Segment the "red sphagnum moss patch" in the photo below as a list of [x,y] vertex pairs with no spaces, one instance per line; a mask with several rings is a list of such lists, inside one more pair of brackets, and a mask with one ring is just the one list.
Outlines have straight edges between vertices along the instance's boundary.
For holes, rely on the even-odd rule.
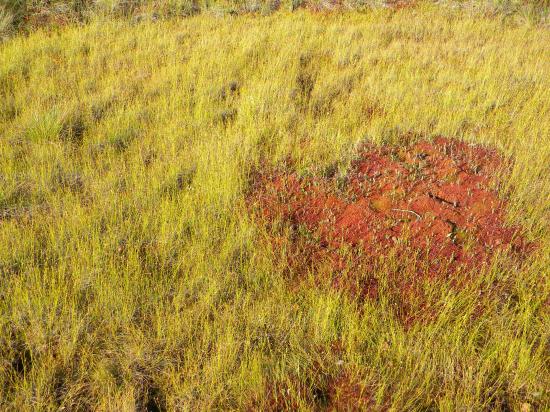
[[[497,193],[494,180],[507,164],[496,150],[440,137],[431,142],[425,141],[401,147],[364,145],[344,178],[328,177],[301,177],[292,172],[281,171],[259,174],[249,199],[251,206],[272,229],[271,241],[277,246],[284,244],[289,265],[299,274],[315,267],[315,272],[329,274],[331,286],[349,290],[364,298],[376,298],[379,294],[379,285],[375,273],[378,269],[391,273],[393,281],[389,286],[397,300],[405,302],[418,293],[422,282],[449,279],[453,282],[488,265],[497,251],[507,251],[519,262],[525,258],[532,247],[521,235],[521,228],[508,226],[505,221],[507,201]],[[292,229],[289,237],[274,229],[280,222]],[[411,316],[405,308],[401,315]]]
[[365,386],[359,378],[355,377],[348,371],[344,369],[338,372],[324,376],[319,382],[303,382],[296,376],[291,376],[282,381],[270,381],[266,382],[263,394],[257,398],[252,400],[247,410],[286,411],[303,409],[302,403],[312,406],[315,411],[361,411],[373,409],[374,401],[370,388]]

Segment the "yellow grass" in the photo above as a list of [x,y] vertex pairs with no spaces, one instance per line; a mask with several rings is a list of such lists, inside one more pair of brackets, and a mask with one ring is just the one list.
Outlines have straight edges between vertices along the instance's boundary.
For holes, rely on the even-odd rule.
[[[426,6],[396,12],[389,10],[323,15],[280,12],[268,17],[214,17],[210,15],[152,23],[99,19],[88,24],[15,37],[0,46],[0,408],[8,410],[193,410],[268,409],[267,392],[286,382],[295,407],[310,411],[323,407],[327,379],[343,367],[372,397],[375,410],[542,410],[548,407],[548,374],[550,230],[550,32],[544,27],[498,18],[485,18],[447,9]],[[433,288],[444,309],[434,323],[406,330],[394,319],[391,302],[354,302],[342,294],[314,288],[290,289],[284,279],[284,264],[263,240],[264,231],[246,210],[244,200],[251,170],[263,161],[276,166],[290,156],[300,170],[315,173],[334,164],[344,169],[362,140],[397,143],[408,130],[431,137],[439,134],[495,146],[516,160],[505,185],[510,191],[509,222],[524,225],[527,237],[539,243],[538,251],[522,269],[496,264],[470,288],[459,292],[442,285]],[[509,293],[495,302],[477,292],[509,282]],[[334,341],[342,342],[342,354],[330,349]],[[480,303],[485,309],[480,317],[471,316]]]

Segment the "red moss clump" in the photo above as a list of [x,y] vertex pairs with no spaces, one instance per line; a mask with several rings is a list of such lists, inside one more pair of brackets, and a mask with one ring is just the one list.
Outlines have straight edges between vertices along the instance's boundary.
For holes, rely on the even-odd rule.
[[326,410],[331,411],[363,411],[372,409],[373,399],[372,395],[362,386],[360,382],[352,378],[350,374],[344,372],[340,374],[334,379],[330,381],[327,390],[328,395],[327,400]]
[[361,411],[373,409],[374,399],[370,390],[347,370],[341,370],[333,375],[329,374],[318,383],[304,382],[295,376],[291,376],[283,381],[271,381],[266,383],[264,392],[260,398],[253,399],[247,410],[285,411],[292,410],[302,410],[305,404],[317,411]]
[[521,260],[527,255],[531,247],[520,234],[520,228],[507,226],[505,222],[506,200],[500,197],[493,185],[493,178],[501,172],[506,163],[496,150],[439,137],[432,142],[425,141],[402,147],[364,145],[344,178],[328,177],[301,177],[291,172],[260,174],[250,198],[250,203],[273,229],[279,221],[291,228],[290,240],[272,230],[274,243],[286,242],[290,265],[302,271],[313,266],[338,275],[332,279],[333,286],[343,286],[365,296],[376,296],[378,287],[376,280],[368,276],[358,281],[358,267],[364,273],[382,268],[387,269],[391,256],[395,274],[407,275],[399,284],[401,298],[406,300],[408,292],[415,294],[412,278],[422,281],[477,271],[489,263],[497,251],[510,251],[516,259]]

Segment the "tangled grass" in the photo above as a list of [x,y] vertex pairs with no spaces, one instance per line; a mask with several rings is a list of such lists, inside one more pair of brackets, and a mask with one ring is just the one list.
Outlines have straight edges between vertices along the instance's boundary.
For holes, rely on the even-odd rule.
[[[267,17],[206,15],[157,22],[101,19],[85,24],[12,37],[0,47],[0,408],[8,410],[152,410],[305,409],[361,407],[377,410],[543,410],[548,407],[548,372],[550,232],[548,227],[550,194],[550,32],[544,27],[425,5],[418,8],[376,9],[363,13],[312,14],[306,11],[276,13]],[[253,171],[261,165],[283,166],[289,158],[296,173],[306,175],[347,170],[359,145],[365,142],[397,144],[407,131],[426,139],[441,135],[493,146],[514,160],[501,186],[509,196],[508,223],[523,227],[526,238],[540,246],[520,268],[500,256],[469,287],[456,291],[443,281],[426,285],[426,292],[440,310],[432,323],[405,328],[395,317],[395,303],[391,298],[359,302],[336,290],[290,285],[286,263],[266,240],[267,232],[247,211],[245,197]]]

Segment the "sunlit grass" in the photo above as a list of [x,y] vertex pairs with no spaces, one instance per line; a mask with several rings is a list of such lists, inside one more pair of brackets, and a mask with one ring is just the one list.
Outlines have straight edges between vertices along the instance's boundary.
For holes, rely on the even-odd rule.
[[[548,295],[550,178],[550,32],[545,28],[514,22],[470,16],[446,9],[426,8],[323,15],[278,13],[268,17],[197,17],[153,23],[98,20],[87,25],[16,37],[0,46],[0,406],[10,410],[142,410],[155,404],[170,410],[242,409],[262,405],[273,382],[300,381],[310,388],[322,388],[326,378],[343,367],[371,392],[377,408],[399,410],[484,410],[548,406]],[[395,142],[408,131],[431,137],[439,134],[495,146],[515,160],[506,184],[510,192],[509,222],[523,225],[529,239],[539,242],[539,250],[523,269],[494,267],[464,292],[436,288],[444,310],[435,323],[406,330],[394,319],[391,301],[357,303],[334,291],[287,287],[284,264],[262,239],[266,235],[244,206],[250,172],[261,165],[279,165],[290,158],[301,172],[317,173],[335,164],[344,170],[360,141]],[[510,283],[510,294],[497,301],[484,301],[477,291]],[[315,409],[315,402],[302,393],[297,395],[302,409]],[[343,346],[342,354],[330,350],[336,340]],[[472,316],[480,302],[485,309],[481,316]]]

